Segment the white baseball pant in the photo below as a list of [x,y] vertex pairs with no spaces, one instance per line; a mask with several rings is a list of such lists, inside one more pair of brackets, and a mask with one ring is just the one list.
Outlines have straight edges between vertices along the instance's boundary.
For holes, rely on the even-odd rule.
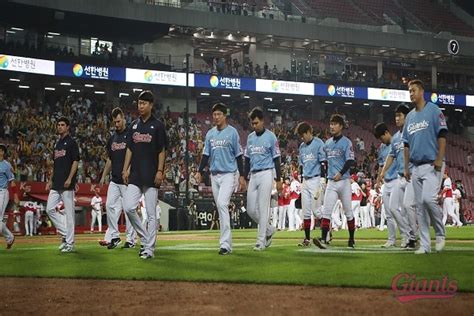
[[[301,190],[301,198],[303,214],[303,219],[308,220],[306,219],[311,219],[311,214],[318,218],[321,218],[320,209],[322,197],[320,178],[319,176],[311,178],[305,180],[304,178]],[[318,191],[319,195],[317,199],[315,199],[315,195]]]
[[236,171],[231,173],[220,173],[211,176],[211,183],[214,200],[219,213],[220,233],[220,241],[219,239],[220,248],[226,249],[232,252],[232,240],[230,220],[229,207],[230,201],[232,194],[235,190],[238,183],[236,175]]
[[[405,178],[400,177],[395,180],[391,181],[394,182],[391,192],[389,201],[389,205],[390,213],[399,229],[401,238],[406,244],[411,238],[410,230],[407,218],[407,211],[404,206],[403,202],[406,185],[406,181]],[[390,235],[390,229],[389,232]]]
[[437,197],[441,183],[441,176],[444,171],[444,163],[441,172],[436,171],[433,165],[429,164],[425,164],[418,166],[414,166],[412,174],[412,181],[416,206],[417,217],[420,233],[420,247],[429,253],[431,250],[431,243],[429,227],[431,218],[431,224],[434,228],[437,242],[445,239],[445,227],[442,221],[442,210],[438,204]]
[[34,228],[34,212],[30,210],[29,210],[25,212],[25,235],[28,236],[33,236]]
[[266,240],[266,236],[270,235],[274,232],[274,228],[269,224],[269,210],[271,195],[273,180],[273,169],[269,169],[254,173],[251,173],[248,190],[247,191],[247,211],[249,216],[258,224],[258,228],[256,246],[260,248],[265,248]]
[[[125,192],[123,200],[123,207],[134,229],[137,233],[141,240],[141,243],[144,248],[143,254],[147,254],[153,257],[156,243],[156,207],[158,195],[158,189],[154,187],[144,187],[140,188],[134,184],[129,184]],[[148,219],[148,224],[146,228],[136,211],[142,194],[144,194],[146,211]]]
[[278,229],[280,230],[284,230],[286,226],[286,217],[288,209],[288,205],[283,205],[278,207],[279,212],[278,217]]
[[[70,246],[74,244],[75,216],[75,207],[74,196],[75,194],[73,190],[66,190],[62,191],[50,190],[47,202],[46,211],[56,229],[61,236],[66,239],[66,244]],[[64,205],[64,212],[62,213],[56,211],[56,206],[62,201]]]
[[446,225],[448,215],[452,218],[453,224],[458,226],[462,226],[462,224],[459,218],[455,213],[454,206],[454,200],[452,197],[448,197],[444,199],[443,204],[443,224]]
[[[123,184],[117,184],[113,182],[110,182],[108,187],[106,204],[107,222],[108,227],[105,233],[104,240],[110,243],[112,239],[119,238],[119,232],[118,223],[123,207],[123,197],[127,188],[127,186]],[[132,244],[135,244],[136,233],[133,228],[126,213],[125,212],[126,228],[126,241]]]

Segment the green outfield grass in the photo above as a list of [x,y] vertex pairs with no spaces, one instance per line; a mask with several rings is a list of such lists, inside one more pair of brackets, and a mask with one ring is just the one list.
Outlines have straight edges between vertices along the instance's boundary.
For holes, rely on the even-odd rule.
[[[86,240],[90,235],[77,236],[76,253],[61,254],[57,249],[56,237],[41,237],[30,243],[22,243],[21,237],[11,251],[0,250],[0,276],[81,278],[161,280],[279,284],[313,285],[330,286],[380,288],[390,288],[392,278],[400,272],[415,273],[419,278],[440,279],[446,275],[451,279],[457,280],[460,291],[474,292],[474,227],[464,227],[460,229],[447,228],[447,243],[445,252],[418,256],[409,251],[398,249],[384,250],[379,246],[384,243],[387,233],[374,230],[361,230],[356,233],[357,248],[353,251],[347,248],[347,231],[335,232],[331,248],[324,251],[313,247],[301,249],[296,245],[302,238],[304,232],[277,232],[271,247],[263,252],[253,252],[253,248],[256,234],[256,230],[233,230],[234,247],[232,255],[218,256],[218,231],[204,231],[160,233],[154,259],[145,261],[138,257],[138,249],[121,249],[109,250],[98,246],[97,241]],[[181,235],[179,240],[170,240]],[[320,231],[313,231],[314,237]],[[102,235],[96,235],[98,240]]]

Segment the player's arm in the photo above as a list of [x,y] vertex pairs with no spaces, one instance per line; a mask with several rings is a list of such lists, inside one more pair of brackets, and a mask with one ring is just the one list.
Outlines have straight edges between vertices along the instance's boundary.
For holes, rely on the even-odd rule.
[[158,158],[158,168],[156,172],[155,179],[155,185],[160,186],[163,180],[164,169],[165,159],[165,148],[162,148],[162,149],[158,155],[157,160]]
[[110,173],[112,165],[111,159],[109,158],[108,158],[105,165],[104,170],[101,177],[100,184],[104,184],[105,182],[106,176]]
[[409,147],[408,143],[404,143],[404,176],[408,182],[409,180],[410,182],[410,177],[411,177],[409,169],[410,150]]
[[377,179],[377,185],[380,185],[382,182],[387,171],[391,166],[392,165],[394,160],[393,156],[389,155],[387,155],[385,162],[382,168],[379,169],[379,173]]
[[344,165],[342,169],[337,173],[333,180],[335,181],[339,181],[346,172],[354,165],[355,165],[355,160],[353,159],[348,159],[350,160],[346,160]]
[[71,184],[72,180],[72,179],[76,173],[78,168],[78,160],[74,160],[76,161],[73,161],[70,171],[70,172],[64,184],[64,188],[69,188]]
[[132,150],[131,152],[130,148],[127,148],[124,163],[122,173],[123,180],[125,184],[128,184],[128,180],[130,169],[129,169],[131,162],[132,154]]
[[434,163],[434,166],[437,171],[441,171],[443,160],[445,156],[446,144],[446,137],[447,131],[448,130],[444,129],[439,132],[437,140],[438,144],[438,148],[439,148],[436,159]]
[[276,181],[277,190],[281,191],[282,186],[281,177],[281,157],[279,156],[273,159],[276,173],[276,177],[275,181]]

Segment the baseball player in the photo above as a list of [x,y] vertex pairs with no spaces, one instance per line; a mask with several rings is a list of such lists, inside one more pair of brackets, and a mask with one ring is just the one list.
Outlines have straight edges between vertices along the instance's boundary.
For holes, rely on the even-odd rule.
[[305,235],[303,242],[299,245],[306,247],[310,245],[311,213],[316,217],[321,217],[318,213],[321,203],[322,198],[321,189],[321,176],[325,177],[326,156],[324,150],[324,142],[319,138],[313,136],[313,129],[307,122],[300,122],[296,128],[296,132],[302,141],[299,147],[299,153],[298,160],[303,181],[301,189],[301,198],[303,213],[303,224]]
[[[455,188],[453,191],[453,197],[454,201],[455,211],[456,216],[460,217],[460,202],[462,198],[462,195],[459,189],[458,189],[456,185]],[[462,225],[462,220],[461,223]]]
[[331,225],[331,215],[337,200],[340,199],[342,203],[344,212],[347,219],[347,223],[349,234],[348,247],[355,248],[354,232],[355,234],[355,221],[351,206],[351,188],[349,170],[355,163],[354,153],[352,143],[349,138],[343,136],[342,131],[345,125],[344,118],[338,114],[333,114],[330,119],[330,132],[332,137],[327,140],[324,147],[328,164],[328,182],[325,193],[324,200],[323,213],[321,222],[322,238],[313,238],[314,245],[322,249],[326,249],[328,235]]
[[[115,249],[121,242],[119,234],[118,222],[122,211],[123,199],[126,190],[126,186],[123,181],[121,173],[124,163],[127,146],[127,142],[130,140],[123,111],[117,107],[112,110],[112,119],[114,124],[115,130],[114,134],[107,140],[106,151],[108,156],[100,182],[101,186],[106,183],[106,178],[111,172],[111,178],[108,187],[106,205],[107,223],[108,227],[105,233],[104,242],[100,244],[106,246],[109,249]],[[127,214],[125,214],[126,226],[126,242],[122,248],[135,248],[135,237],[136,233],[131,225]]]
[[8,185],[10,182],[12,186],[15,186],[14,180],[14,176],[12,167],[9,162],[5,160],[7,154],[7,150],[6,145],[0,144],[0,232],[4,237],[6,241],[7,245],[6,249],[11,249],[12,246],[15,240],[15,238],[6,225],[3,221],[5,211],[7,206],[9,202],[9,196]]
[[278,216],[279,218],[278,209],[279,209],[278,202],[278,192],[276,188],[276,183],[274,180],[271,194],[270,210],[271,208],[271,222],[273,227],[277,228],[278,222]]
[[102,199],[100,195],[100,191],[96,188],[95,195],[91,200],[91,204],[92,208],[91,213],[91,232],[95,231],[94,230],[94,226],[97,219],[99,230],[99,232],[102,232]]
[[388,206],[391,214],[397,214],[398,209],[401,215],[399,219],[395,218],[398,225],[398,220],[402,221],[399,225],[403,225],[402,229],[406,231],[406,236],[407,240],[402,240],[401,247],[410,249],[414,249],[416,246],[416,214],[413,199],[413,188],[411,183],[405,179],[403,171],[404,169],[404,157],[402,137],[402,130],[405,123],[405,117],[410,111],[409,107],[402,103],[395,109],[395,122],[399,130],[393,135],[390,146],[391,148],[384,165],[382,172],[384,175],[394,163],[398,174],[398,178],[393,188]]
[[[412,181],[414,192],[417,216],[420,234],[420,247],[414,254],[423,254],[431,252],[430,230],[429,232],[430,219],[435,231],[436,241],[436,251],[443,251],[445,244],[445,228],[442,221],[442,211],[437,202],[437,195],[439,191],[444,164],[444,160],[446,145],[447,124],[444,116],[438,106],[430,102],[426,102],[424,98],[424,86],[421,80],[413,80],[408,83],[410,98],[415,107],[406,117],[402,138],[404,143],[404,175],[409,182],[412,176]],[[409,171],[409,163],[413,163],[413,171]]]
[[196,175],[197,182],[201,183],[201,174],[208,163],[211,175],[211,181],[213,196],[219,213],[220,229],[220,248],[218,254],[225,255],[232,253],[232,241],[229,209],[230,199],[237,186],[237,176],[239,179],[241,191],[245,188],[245,180],[243,176],[243,163],[242,156],[243,154],[238,131],[233,127],[227,123],[227,114],[228,110],[226,105],[222,103],[217,103],[212,108],[213,119],[215,126],[207,132],[205,139],[205,143],[202,157],[198,172]]
[[[157,119],[152,114],[154,99],[152,91],[146,90],[140,93],[137,104],[138,108],[139,118],[132,123],[130,131],[130,139],[127,144],[127,149],[122,172],[124,183],[128,185],[123,198],[123,207],[128,216],[133,227],[141,239],[142,244],[142,248],[139,253],[140,258],[145,259],[153,258],[156,241],[156,205],[158,198],[158,190],[163,180],[165,157],[165,150],[167,146],[167,137],[163,123]],[[147,228],[143,225],[136,211],[140,198],[143,193],[145,197],[145,203],[148,219],[148,223]]]
[[360,208],[362,197],[363,199],[362,191],[359,184],[358,183],[358,175],[354,174],[350,176],[351,182],[351,201],[352,211],[354,216],[356,228],[361,226],[360,215]]
[[452,183],[451,179],[448,175],[446,169],[443,178],[444,178],[443,183],[443,189],[441,195],[443,198],[443,224],[446,225],[448,214],[452,218],[453,224],[461,228],[462,223],[459,218],[455,213],[453,196]]
[[300,188],[301,184],[298,180],[298,174],[295,170],[292,175],[292,179],[290,183],[290,203],[288,207],[288,224],[289,228],[288,231],[296,231],[299,226],[299,222],[298,219],[300,219],[295,203],[298,198],[299,198],[300,192]]
[[278,213],[279,217],[278,222],[278,230],[281,231],[281,230],[285,230],[287,213],[290,202],[290,184],[289,179],[287,179],[283,182],[282,187],[280,194],[276,188],[276,181],[275,184],[275,190],[277,190],[278,198],[278,209],[279,209]]
[[[400,247],[405,248],[409,239],[408,229],[406,219],[402,215],[400,208],[402,207],[401,199],[403,195],[399,191],[399,181],[397,171],[397,164],[392,163],[396,154],[390,155],[390,153],[396,151],[395,146],[400,146],[401,135],[398,133],[396,138],[392,137],[385,123],[380,123],[374,126],[374,136],[382,142],[379,148],[378,159],[379,167],[379,174],[377,178],[377,185],[380,185],[383,180],[384,186],[382,197],[387,222],[388,234],[388,241],[381,247],[386,248],[395,247],[396,237],[396,229],[398,225],[402,241]],[[394,191],[396,196],[391,196]]]
[[[52,174],[50,179],[46,186],[46,190],[50,191],[48,197],[46,211],[57,230],[62,237],[62,242],[59,248],[60,251],[66,253],[74,251],[75,208],[74,194],[79,158],[79,149],[77,143],[69,134],[70,121],[66,117],[62,117],[57,120],[57,131],[60,137],[57,142],[54,149],[54,165]],[[62,201],[64,205],[64,213],[56,212],[56,206]]]
[[24,206],[25,212],[25,236],[33,236],[33,233],[36,231],[34,217],[35,217],[36,209],[35,203],[31,202],[26,202]]
[[247,210],[248,214],[258,225],[258,229],[256,245],[253,249],[256,251],[262,251],[271,245],[275,229],[269,222],[269,216],[271,193],[275,169],[278,192],[282,190],[280,163],[280,153],[279,144],[275,135],[264,127],[264,122],[263,111],[258,107],[253,109],[249,114],[249,118],[254,131],[248,135],[247,144],[244,155],[246,160],[245,171],[245,179],[250,173],[250,179],[247,194]]

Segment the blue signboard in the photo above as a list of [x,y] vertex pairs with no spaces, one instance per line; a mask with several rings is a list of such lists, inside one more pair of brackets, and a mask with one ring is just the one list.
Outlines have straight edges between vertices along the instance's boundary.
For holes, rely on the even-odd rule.
[[98,66],[86,64],[55,62],[55,74],[58,76],[64,76],[80,78],[87,79],[100,79],[104,80],[125,81],[125,68],[112,67],[102,66]]
[[251,78],[241,78],[221,76],[205,74],[195,74],[194,81],[194,87],[206,88],[229,89],[251,91],[256,91],[256,80]]
[[467,104],[466,95],[448,94],[444,93],[426,92],[424,94],[425,100],[426,100],[439,105],[451,105],[464,106]]
[[326,84],[315,84],[315,95],[319,96],[334,97],[350,98],[363,99],[367,99],[368,95],[367,88],[361,87],[344,86],[340,85]]

